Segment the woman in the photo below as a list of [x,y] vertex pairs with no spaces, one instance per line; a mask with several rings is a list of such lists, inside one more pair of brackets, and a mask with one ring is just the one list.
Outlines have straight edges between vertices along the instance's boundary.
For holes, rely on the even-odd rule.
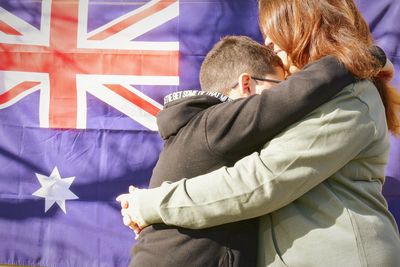
[[327,55],[334,55],[360,80],[344,89],[332,100],[316,110],[265,145],[261,151],[244,158],[230,168],[222,168],[209,174],[147,190],[134,190],[130,196],[122,199],[129,201],[129,215],[134,222],[131,226],[135,228],[161,222],[189,228],[204,228],[260,216],[259,266],[397,266],[400,262],[400,241],[397,226],[381,193],[389,148],[388,130],[395,134],[399,133],[398,107],[400,103],[399,96],[379,75],[379,63],[366,52],[371,45],[371,37],[367,26],[352,0],[261,0],[259,6],[261,28],[266,38],[266,44],[271,45],[286,63],[287,69],[292,71]]

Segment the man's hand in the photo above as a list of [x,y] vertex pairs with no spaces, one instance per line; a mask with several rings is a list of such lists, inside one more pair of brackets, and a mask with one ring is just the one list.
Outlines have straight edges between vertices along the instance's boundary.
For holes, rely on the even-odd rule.
[[136,207],[135,203],[137,203],[136,200],[136,194],[139,189],[133,186],[129,186],[129,193],[127,194],[123,194],[119,195],[116,199],[121,205],[121,213],[123,217],[123,223],[134,231],[136,235],[136,239],[137,239],[139,234],[141,231],[145,226],[146,225],[139,226],[139,222],[138,221],[139,215],[137,210],[135,209]]
[[385,82],[389,82],[394,79],[395,70],[392,62],[387,58],[385,66],[383,67],[378,75],[379,76],[383,78]]

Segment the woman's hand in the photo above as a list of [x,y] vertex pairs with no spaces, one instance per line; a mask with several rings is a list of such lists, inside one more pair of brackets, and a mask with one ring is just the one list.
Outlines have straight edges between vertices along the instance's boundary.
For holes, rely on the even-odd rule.
[[123,218],[123,223],[131,229],[133,230],[136,236],[135,239],[137,239],[139,235],[143,228],[147,226],[148,225],[139,225],[139,216],[136,203],[137,203],[137,192],[142,189],[139,189],[133,186],[129,186],[129,193],[127,194],[123,194],[119,195],[116,199],[121,205],[121,214]]

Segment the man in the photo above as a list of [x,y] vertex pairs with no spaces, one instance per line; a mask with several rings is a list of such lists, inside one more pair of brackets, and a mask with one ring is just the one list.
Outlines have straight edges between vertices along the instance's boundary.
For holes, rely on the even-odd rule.
[[[157,119],[161,136],[166,142],[150,181],[150,188],[156,187],[167,181],[176,181],[186,177],[191,177],[217,169],[222,166],[231,166],[239,159],[257,150],[270,139],[290,125],[304,116],[339,92],[338,88],[342,88],[355,80],[333,57],[324,58],[270,90],[265,91],[285,78],[281,60],[269,49],[246,37],[232,37],[222,38],[207,55],[200,70],[200,82],[203,91],[187,91],[174,93],[165,98],[165,109],[160,112]],[[131,266],[250,266],[256,266],[257,252],[258,219],[254,219],[201,230],[192,230],[158,224],[145,228],[141,233],[137,244],[134,249]]]

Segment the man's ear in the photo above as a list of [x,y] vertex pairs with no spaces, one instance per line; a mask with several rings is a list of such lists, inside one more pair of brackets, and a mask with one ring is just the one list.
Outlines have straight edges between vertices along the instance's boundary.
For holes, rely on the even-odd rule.
[[239,88],[239,92],[242,98],[243,97],[244,97],[252,95],[251,84],[251,78],[250,74],[246,73],[242,73],[239,77],[238,80]]

